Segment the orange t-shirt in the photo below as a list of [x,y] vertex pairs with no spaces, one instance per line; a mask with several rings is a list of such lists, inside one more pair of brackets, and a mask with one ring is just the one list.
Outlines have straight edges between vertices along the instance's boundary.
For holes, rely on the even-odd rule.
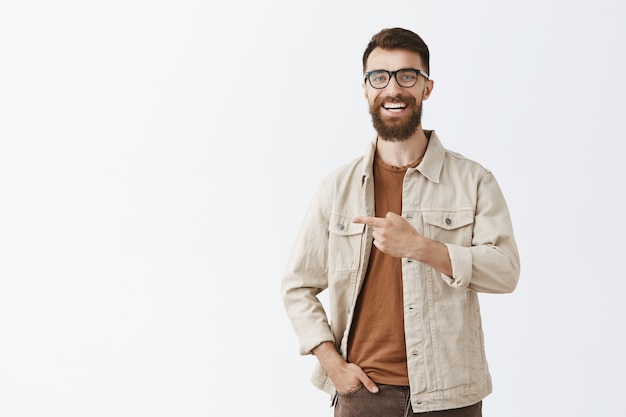
[[[358,300],[348,345],[348,360],[360,366],[374,382],[392,385],[409,386],[408,378],[406,348],[404,329],[404,321],[402,271],[401,259],[392,257],[381,252],[373,245],[367,272]],[[375,212],[377,217],[385,217],[388,212],[402,214],[402,192],[404,176],[408,168],[417,166],[422,158],[407,166],[395,167],[387,164],[376,155],[374,166]]]

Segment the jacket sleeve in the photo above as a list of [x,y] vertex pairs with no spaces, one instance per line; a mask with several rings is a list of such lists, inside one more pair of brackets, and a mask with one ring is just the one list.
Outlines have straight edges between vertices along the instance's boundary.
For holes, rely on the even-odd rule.
[[282,279],[281,292],[283,303],[292,326],[299,340],[301,355],[311,354],[312,349],[321,343],[326,341],[335,342],[329,323],[328,317],[320,300],[317,295],[328,287],[328,240],[329,198],[326,187],[319,186],[310,204],[292,250]]
[[497,293],[510,293],[516,288],[520,273],[520,261],[509,212],[507,205],[501,190],[495,178],[491,172],[486,172],[477,183],[477,197],[472,239],[472,245],[468,247],[446,244],[452,262],[453,276],[441,275],[449,285],[459,287],[468,287],[478,292]]

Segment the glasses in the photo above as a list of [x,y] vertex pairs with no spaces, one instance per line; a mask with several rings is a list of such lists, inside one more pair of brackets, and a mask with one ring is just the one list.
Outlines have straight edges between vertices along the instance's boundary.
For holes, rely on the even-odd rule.
[[369,80],[371,86],[376,89],[383,89],[388,85],[392,77],[395,77],[397,84],[404,88],[408,88],[412,87],[417,83],[418,77],[420,74],[427,80],[429,79],[429,75],[425,72],[421,70],[408,68],[410,69],[401,69],[396,71],[378,70],[371,71],[364,74],[365,79]]

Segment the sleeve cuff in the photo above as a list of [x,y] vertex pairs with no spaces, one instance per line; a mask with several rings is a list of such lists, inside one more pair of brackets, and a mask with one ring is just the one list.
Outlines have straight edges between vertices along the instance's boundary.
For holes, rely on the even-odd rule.
[[320,322],[308,327],[300,339],[300,355],[308,355],[312,353],[312,350],[320,344],[327,341],[334,343],[335,341],[332,333],[328,324],[323,322]]
[[472,273],[472,257],[470,248],[456,245],[446,244],[451,261],[453,274],[452,277],[441,273],[442,278],[452,287],[464,287],[466,288],[470,285]]

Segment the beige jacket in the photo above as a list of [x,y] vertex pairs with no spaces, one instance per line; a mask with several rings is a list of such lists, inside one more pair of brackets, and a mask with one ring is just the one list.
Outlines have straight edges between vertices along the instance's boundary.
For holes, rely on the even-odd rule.
[[[433,130],[423,161],[415,168],[407,171],[403,187],[402,214],[422,235],[446,244],[452,262],[453,276],[447,276],[424,264],[410,259],[402,259],[405,331],[411,398],[414,413],[468,406],[478,402],[491,392],[491,380],[485,356],[479,304],[477,292],[508,293],[516,288],[520,271],[520,262],[507,205],[497,182],[492,173],[477,163],[444,149]],[[357,215],[374,216],[374,187],[372,171],[376,144],[372,142],[364,156],[334,171],[322,181],[311,203],[296,241],[282,281],[282,294],[287,313],[300,342],[300,354],[308,354],[322,342],[331,341],[345,358],[349,333],[356,301],[364,278],[372,245],[371,228],[350,221]],[[318,365],[312,379],[313,384],[331,394],[335,391],[332,382]],[[327,289],[327,300],[317,296]]]

